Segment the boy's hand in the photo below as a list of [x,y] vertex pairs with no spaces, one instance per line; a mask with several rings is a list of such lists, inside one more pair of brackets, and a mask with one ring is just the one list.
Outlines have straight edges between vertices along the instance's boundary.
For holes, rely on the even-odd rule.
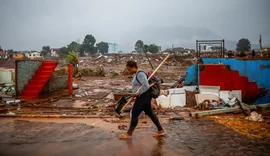
[[131,102],[135,102],[136,98],[137,97],[132,97],[132,98]]

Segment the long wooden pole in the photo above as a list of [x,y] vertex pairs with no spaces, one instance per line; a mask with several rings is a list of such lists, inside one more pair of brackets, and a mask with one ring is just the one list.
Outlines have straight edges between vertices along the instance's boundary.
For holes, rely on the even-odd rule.
[[[169,58],[170,54],[168,54],[160,64],[148,78],[148,82],[149,81],[161,66],[165,63],[168,58]],[[129,104],[131,103],[134,98],[135,97],[131,97],[127,103],[122,107],[121,112],[122,112],[125,107]],[[141,85],[141,87],[134,93],[138,93],[142,87]],[[151,85],[153,85],[152,83]]]

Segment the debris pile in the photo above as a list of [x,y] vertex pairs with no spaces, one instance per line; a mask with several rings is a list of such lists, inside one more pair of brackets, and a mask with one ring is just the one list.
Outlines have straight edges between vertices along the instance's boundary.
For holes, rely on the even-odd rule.
[[[108,54],[106,55],[101,55],[85,57],[80,57],[79,66],[80,67],[84,68],[88,68],[93,66],[97,66],[109,67],[113,65],[125,65],[125,63],[129,60],[133,60],[137,62],[139,64],[149,64],[149,62],[145,54]],[[169,65],[174,66],[179,65],[188,66],[192,65],[192,61],[190,59],[184,58],[179,55],[173,55],[173,56],[169,58],[165,65]],[[157,65],[162,62],[163,59],[165,58],[166,54],[148,54],[149,59],[153,65]]]
[[263,122],[264,121],[262,115],[260,114],[255,111],[254,111],[250,113],[250,115],[245,118],[247,120],[259,122]]

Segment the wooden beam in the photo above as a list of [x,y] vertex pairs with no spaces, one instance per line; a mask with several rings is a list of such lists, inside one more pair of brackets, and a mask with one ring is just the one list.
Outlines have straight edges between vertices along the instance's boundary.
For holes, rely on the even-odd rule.
[[[191,118],[192,117],[197,117],[210,115],[219,114],[228,113],[237,111],[241,111],[240,107],[239,106],[232,108],[228,108],[218,109],[206,111],[197,112],[193,112],[189,114]],[[250,109],[257,109],[257,105],[252,105],[244,107],[245,110]]]

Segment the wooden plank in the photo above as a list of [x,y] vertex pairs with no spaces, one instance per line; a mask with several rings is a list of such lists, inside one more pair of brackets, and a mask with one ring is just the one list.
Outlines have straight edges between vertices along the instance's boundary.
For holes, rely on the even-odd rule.
[[[228,113],[237,111],[241,111],[240,107],[238,105],[237,107],[231,108],[227,108],[212,110],[207,111],[195,112],[190,113],[190,117],[197,117],[210,115],[219,114]],[[250,109],[257,109],[257,106],[255,105],[252,105],[244,107],[245,110]]]

